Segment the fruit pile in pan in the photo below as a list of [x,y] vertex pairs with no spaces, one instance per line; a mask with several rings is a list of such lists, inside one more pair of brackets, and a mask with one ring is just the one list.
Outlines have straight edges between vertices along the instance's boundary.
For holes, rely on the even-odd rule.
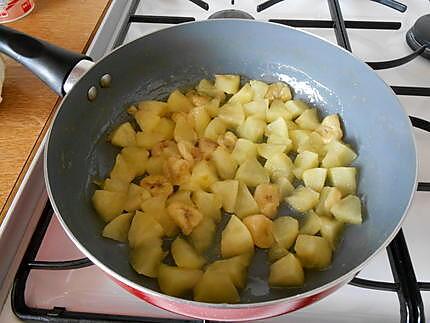
[[[293,97],[289,86],[281,82],[269,84],[254,79],[240,87],[240,77],[236,75],[215,75],[215,81],[201,80],[197,86],[184,94],[178,90],[171,93],[166,102],[156,101],[143,101],[128,108],[128,112],[134,119],[121,125],[110,134],[109,139],[112,144],[121,148],[109,177],[103,181],[93,195],[93,205],[106,224],[102,236],[130,244],[130,264],[140,274],[157,279],[161,291],[172,296],[191,297],[196,301],[234,303],[240,301],[239,291],[246,287],[247,273],[256,247],[266,249],[270,271],[268,282],[271,287],[301,286],[305,279],[304,268],[322,270],[329,266],[345,223],[358,224],[362,222],[360,199],[356,195],[356,168],[349,166],[358,155],[342,141],[343,133],[338,115],[329,115],[320,120],[317,109]],[[204,256],[216,244],[220,245],[218,259],[211,262]],[[216,240],[216,230],[223,217],[228,217],[220,239]],[[284,203],[297,211],[292,216],[277,210]]]

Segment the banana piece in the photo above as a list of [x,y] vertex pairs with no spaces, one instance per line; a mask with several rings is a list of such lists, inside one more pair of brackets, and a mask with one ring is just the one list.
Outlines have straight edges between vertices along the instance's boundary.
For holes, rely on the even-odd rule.
[[167,208],[168,215],[172,218],[175,223],[180,227],[183,234],[188,236],[193,230],[201,221],[203,217],[202,213],[193,205],[181,202],[172,202]]
[[201,154],[200,150],[191,143],[187,141],[178,141],[177,146],[179,153],[182,157],[184,159],[194,165],[195,162],[200,160],[201,158]]
[[217,142],[219,145],[225,148],[231,153],[233,150],[236,144],[236,142],[238,139],[236,135],[233,132],[227,131],[225,134],[218,137]]
[[156,156],[154,157],[163,156],[168,157],[170,156],[179,155],[179,152],[175,142],[172,140],[165,140],[155,144],[155,145],[151,150],[151,156]]
[[291,91],[288,85],[282,82],[278,82],[276,83],[270,84],[265,95],[265,98],[270,100],[271,101],[275,99],[280,99],[285,102],[285,101],[293,99],[292,98],[292,96]]
[[198,143],[198,147],[200,151],[202,159],[207,161],[211,159],[212,155],[212,154],[216,149],[218,146],[219,145],[215,142],[207,138],[200,138]]
[[191,175],[191,169],[192,163],[188,161],[177,156],[172,156],[167,159],[163,166],[163,171],[168,180],[174,185],[179,185],[183,184],[187,182]]
[[254,194],[254,198],[258,205],[260,209],[261,213],[270,218],[272,218],[276,215],[278,207],[280,203],[280,191],[278,186],[273,184],[261,184],[256,187]]
[[144,177],[140,182],[140,186],[144,187],[146,189],[150,192],[152,196],[169,196],[173,191],[173,187],[171,183],[167,180],[167,178],[161,175],[151,175]]

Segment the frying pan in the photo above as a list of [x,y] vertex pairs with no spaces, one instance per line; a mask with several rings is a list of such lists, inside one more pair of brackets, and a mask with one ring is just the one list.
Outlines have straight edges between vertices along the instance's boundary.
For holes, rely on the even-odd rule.
[[[0,50],[30,68],[57,93],[65,95],[51,128],[45,150],[45,175],[49,196],[58,217],[68,235],[83,253],[120,285],[144,300],[168,310],[193,317],[216,320],[248,320],[273,316],[292,311],[321,299],[346,283],[379,251],[385,247],[399,229],[415,190],[417,169],[416,150],[410,121],[393,92],[369,67],[344,50],[312,35],[295,29],[270,23],[231,19],[221,19],[182,24],[147,35],[117,49],[93,65],[85,56],[69,52],[4,27],[0,27]],[[359,194],[364,202],[365,218],[362,225],[347,226],[343,239],[335,253],[332,265],[326,270],[318,272],[307,272],[304,286],[299,288],[269,289],[267,285],[268,266],[263,253],[258,252],[249,271],[248,286],[241,294],[241,304],[210,304],[170,297],[160,293],[154,280],[138,274],[128,265],[128,246],[101,237],[100,233],[104,225],[91,206],[90,199],[95,189],[92,179],[106,177],[111,169],[118,150],[106,142],[107,134],[127,118],[125,106],[144,99],[164,99],[172,90],[189,86],[201,79],[222,73],[239,74],[251,79],[261,79],[269,82],[281,80],[291,85],[295,95],[320,108],[323,115],[338,113],[343,120],[346,141],[352,144],[359,155],[354,164],[359,170]]]

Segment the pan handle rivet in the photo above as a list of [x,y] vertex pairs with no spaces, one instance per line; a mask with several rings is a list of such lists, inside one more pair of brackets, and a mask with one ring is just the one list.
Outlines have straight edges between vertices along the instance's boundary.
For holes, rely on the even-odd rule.
[[89,101],[94,101],[96,99],[97,95],[97,88],[95,86],[91,86],[88,91],[87,93],[87,97]]
[[112,78],[110,74],[104,74],[100,79],[100,85],[103,89],[104,88],[110,87],[112,80]]

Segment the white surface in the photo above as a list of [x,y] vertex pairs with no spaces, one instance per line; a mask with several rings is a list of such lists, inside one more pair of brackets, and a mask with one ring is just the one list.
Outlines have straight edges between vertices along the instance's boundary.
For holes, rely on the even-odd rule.
[[[171,316],[172,314],[158,309],[139,300],[115,285],[96,267],[66,272],[53,272],[33,271],[29,280],[26,296],[28,305],[50,308],[54,306],[64,306],[71,310],[88,311],[99,311],[138,315]],[[403,26],[398,30],[383,31],[375,30],[348,30],[354,54],[365,61],[375,61],[397,58],[411,52],[405,41],[405,34],[418,16],[430,12],[430,2],[423,0],[401,1],[408,5],[408,11],[404,14],[366,0],[342,0],[341,5],[345,20],[360,20],[399,21]],[[305,322],[309,321],[328,322],[391,322],[399,320],[399,307],[396,293],[371,291],[351,286],[346,286],[337,292],[319,302],[297,312],[265,322]],[[137,14],[194,17],[198,20],[205,19],[215,11],[234,7],[248,12],[256,18],[262,20],[273,18],[296,19],[331,19],[326,0],[305,1],[301,0],[289,0],[278,4],[260,13],[256,13],[256,6],[264,0],[236,0],[236,6],[230,6],[230,0],[209,0],[210,10],[206,11],[185,0],[147,0],[140,3]],[[417,193],[403,228],[415,268],[418,280],[430,281],[430,260],[428,256],[428,229],[430,225],[430,193]],[[419,58],[402,67],[378,72],[389,85],[420,86],[430,87],[430,61]],[[79,253],[67,239],[56,221],[52,221],[48,238],[39,254],[40,259],[49,260],[80,257]],[[415,130],[419,156],[419,181],[430,181],[430,134]],[[360,277],[377,280],[393,281],[386,253],[384,250],[360,273]],[[412,115],[430,120],[430,98],[398,96],[407,111]],[[169,25],[155,24],[142,24],[132,23],[126,40],[126,42]],[[335,36],[332,29],[306,29],[334,42]],[[430,292],[422,292],[427,318],[430,318]],[[7,305],[0,317],[0,322],[11,322],[10,309]]]

